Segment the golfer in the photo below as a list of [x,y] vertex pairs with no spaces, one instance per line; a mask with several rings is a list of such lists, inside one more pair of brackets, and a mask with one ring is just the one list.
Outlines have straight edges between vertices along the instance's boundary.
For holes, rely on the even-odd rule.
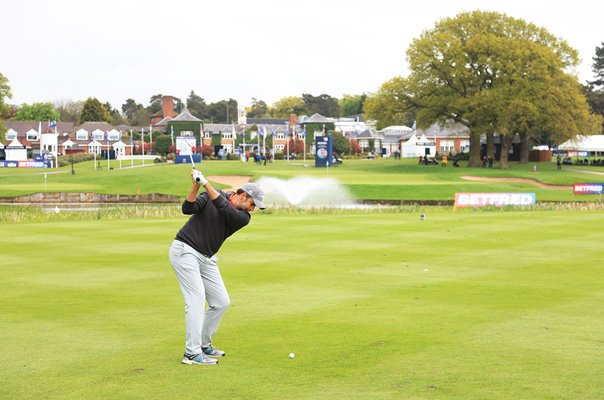
[[[230,304],[230,300],[218,267],[216,254],[225,240],[234,233],[248,224],[251,218],[250,213],[257,207],[264,210],[263,191],[257,184],[247,183],[235,192],[224,192],[213,187],[199,170],[191,171],[192,186],[182,206],[182,213],[191,216],[184,226],[180,229],[170,248],[169,256],[183,295],[185,304],[186,342],[185,352],[182,360],[182,364],[200,364],[205,365],[218,363],[217,357],[223,357],[226,353],[213,347],[212,341],[224,313]],[[198,195],[200,187],[206,191]],[[206,300],[208,305],[204,313]]]

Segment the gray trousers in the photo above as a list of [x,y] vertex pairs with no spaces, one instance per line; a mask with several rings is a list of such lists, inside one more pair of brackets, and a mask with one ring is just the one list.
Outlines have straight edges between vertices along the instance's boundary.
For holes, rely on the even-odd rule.
[[[178,280],[185,301],[186,343],[186,353],[190,355],[196,355],[202,352],[201,348],[212,344],[212,339],[218,328],[223,315],[230,304],[230,300],[218,267],[216,256],[209,258],[201,254],[185,243],[174,240],[169,251],[169,258]],[[206,300],[208,304],[207,309],[204,314]]]

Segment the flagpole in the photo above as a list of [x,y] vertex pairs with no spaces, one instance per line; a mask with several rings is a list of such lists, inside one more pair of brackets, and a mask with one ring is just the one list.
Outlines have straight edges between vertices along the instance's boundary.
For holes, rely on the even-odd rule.
[[108,170],[109,172],[110,168],[110,154],[109,141],[108,132],[106,132],[107,137],[106,138],[107,152]]
[[130,136],[131,154],[131,168],[133,168],[134,154],[133,137],[133,132],[131,128],[130,132]]
[[263,152],[265,159],[266,157],[266,126],[264,126],[263,133]]
[[152,125],[150,125],[150,150],[149,154],[152,154]]
[[[287,163],[289,163],[289,136],[289,132],[286,131],[286,147],[287,159]],[[295,129],[292,125],[292,138],[294,133],[295,135]]]
[[142,163],[143,167],[145,163],[144,154],[144,146],[145,148],[144,141],[144,128],[141,128],[141,132],[142,150]]
[[304,164],[305,168],[307,166],[306,161],[306,137],[307,133],[305,128],[304,126],[303,133],[303,139],[304,157]]

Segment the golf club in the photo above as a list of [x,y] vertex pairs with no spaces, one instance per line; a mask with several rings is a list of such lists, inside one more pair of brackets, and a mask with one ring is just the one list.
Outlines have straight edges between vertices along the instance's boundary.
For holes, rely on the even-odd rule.
[[[192,156],[193,150],[193,146],[188,142],[186,142],[189,146],[191,149],[191,153],[189,154],[191,163],[194,170],[196,170],[196,167]],[[194,173],[194,177],[195,181],[199,183],[201,182],[201,178],[198,176],[199,172]]]

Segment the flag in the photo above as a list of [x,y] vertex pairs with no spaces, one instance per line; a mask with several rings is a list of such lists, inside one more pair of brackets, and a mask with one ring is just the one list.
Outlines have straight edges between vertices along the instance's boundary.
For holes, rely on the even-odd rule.
[[50,122],[48,127],[49,129],[54,128],[56,128],[57,124],[57,122],[56,118],[51,122]]
[[327,136],[327,129],[325,124],[323,124],[323,135],[326,136]]
[[412,130],[415,131],[416,129],[416,123],[415,119],[412,126]]
[[173,125],[171,125],[171,135],[170,133],[171,141],[172,145],[174,145],[174,132]]
[[275,130],[273,126],[271,129],[271,136],[274,137],[275,135]]
[[306,134],[306,128],[304,125],[303,130],[300,134],[300,138],[305,138]]
[[260,137],[264,137],[264,134],[261,127],[258,127],[258,134]]
[[234,127],[234,125],[232,125],[232,133],[233,139],[236,139],[236,131]]

